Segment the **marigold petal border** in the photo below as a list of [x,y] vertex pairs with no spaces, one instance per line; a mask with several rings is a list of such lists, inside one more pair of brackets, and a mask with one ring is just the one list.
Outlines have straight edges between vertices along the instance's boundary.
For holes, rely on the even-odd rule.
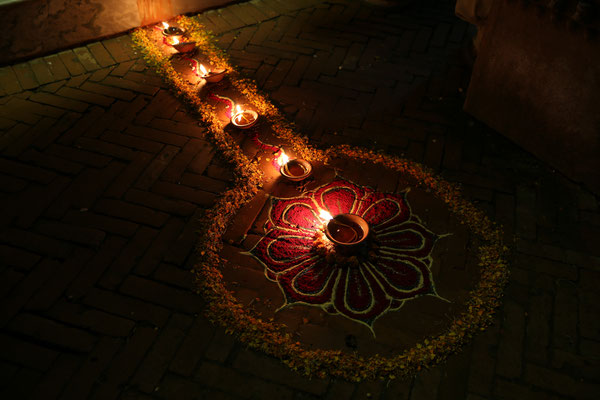
[[474,289],[470,291],[466,311],[453,321],[446,332],[431,338],[427,338],[412,348],[394,357],[373,356],[368,358],[332,350],[306,350],[288,334],[282,334],[279,326],[271,321],[265,321],[245,309],[224,286],[220,268],[224,262],[219,256],[223,234],[236,214],[256,193],[261,184],[262,175],[256,164],[248,159],[226,132],[210,106],[201,99],[178,75],[165,56],[147,34],[147,28],[140,28],[131,33],[134,44],[141,52],[146,62],[162,77],[172,90],[206,125],[209,138],[221,154],[236,170],[235,186],[222,194],[211,209],[207,210],[201,224],[201,236],[197,244],[198,260],[194,268],[199,292],[206,301],[206,315],[214,323],[222,326],[250,348],[262,351],[281,360],[292,369],[309,376],[325,377],[329,375],[353,381],[381,378],[394,378],[416,374],[421,369],[437,365],[456,352],[476,334],[492,323],[494,311],[498,308],[508,277],[507,257],[508,249],[502,242],[503,232],[485,214],[462,196],[457,186],[441,178],[419,163],[370,150],[341,145],[322,151],[309,145],[306,138],[297,134],[273,104],[260,93],[253,82],[243,78],[229,63],[224,53],[213,44],[210,37],[196,18],[181,16],[175,20],[188,31],[200,50],[217,66],[228,69],[231,83],[265,115],[278,137],[289,142],[295,152],[308,161],[343,156],[364,162],[373,163],[410,176],[421,186],[443,201],[455,215],[459,216],[468,228],[485,242],[478,249],[481,277]]

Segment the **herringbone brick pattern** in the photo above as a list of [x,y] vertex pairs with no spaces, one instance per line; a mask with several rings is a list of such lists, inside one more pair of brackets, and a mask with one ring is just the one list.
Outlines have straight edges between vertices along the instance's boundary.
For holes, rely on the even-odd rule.
[[218,399],[222,398],[287,399],[526,399],[595,398],[600,391],[600,326],[598,322],[600,215],[597,198],[581,187],[569,181],[461,111],[469,73],[458,55],[469,37],[467,25],[453,16],[453,2],[423,1],[405,8],[381,9],[359,1],[257,0],[203,13],[202,19],[237,65],[277,102],[303,133],[318,145],[348,143],[383,149],[424,163],[464,187],[465,194],[505,227],[508,241],[515,244],[511,280],[497,323],[447,363],[406,381],[379,381],[354,384],[338,380],[307,380],[268,357],[248,350],[202,317],[203,301],[191,292],[196,222],[232,178],[191,113],[178,103],[132,49],[127,35],[0,69],[0,110],[1,272],[0,392],[5,399]]

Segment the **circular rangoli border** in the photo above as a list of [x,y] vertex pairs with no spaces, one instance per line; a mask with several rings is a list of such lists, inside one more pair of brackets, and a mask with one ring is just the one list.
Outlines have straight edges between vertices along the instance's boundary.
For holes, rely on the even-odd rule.
[[235,168],[235,187],[226,191],[206,213],[201,223],[200,238],[197,245],[198,260],[194,268],[199,292],[207,302],[206,315],[212,322],[222,326],[246,345],[280,359],[291,368],[309,376],[325,377],[329,375],[353,381],[378,378],[393,379],[414,374],[424,368],[438,364],[457,351],[477,333],[492,323],[494,311],[499,305],[508,276],[508,270],[505,258],[508,249],[502,244],[502,231],[484,213],[462,197],[457,186],[444,180],[419,163],[373,151],[343,145],[330,148],[324,151],[314,148],[307,143],[307,138],[299,136],[275,107],[258,90],[253,82],[243,78],[229,63],[224,53],[212,43],[209,36],[195,18],[180,16],[175,21],[188,31],[200,50],[214,66],[228,69],[230,82],[268,121],[278,137],[288,143],[295,153],[310,161],[317,160],[326,162],[329,158],[342,156],[380,165],[397,172],[411,176],[421,186],[445,202],[449,208],[470,230],[486,242],[478,248],[481,279],[470,293],[466,311],[458,316],[444,333],[425,339],[414,347],[394,357],[375,356],[367,358],[337,350],[308,350],[284,332],[280,324],[264,320],[245,309],[225,287],[220,270],[225,262],[219,256],[223,235],[237,213],[257,192],[262,180],[262,174],[256,163],[245,156],[231,137],[225,132],[223,123],[217,118],[213,107],[202,100],[195,89],[179,76],[170,63],[169,56],[163,52],[153,37],[151,29],[143,28],[134,31],[132,35],[136,47],[141,50],[147,63],[164,79],[178,97],[199,115],[207,128],[209,137],[222,156]]

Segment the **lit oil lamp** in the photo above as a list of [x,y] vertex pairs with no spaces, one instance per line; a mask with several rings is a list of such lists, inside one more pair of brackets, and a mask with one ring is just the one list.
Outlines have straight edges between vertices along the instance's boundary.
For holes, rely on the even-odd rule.
[[221,81],[225,75],[226,70],[224,69],[207,70],[202,63],[198,63],[200,71],[195,70],[196,74],[203,79],[211,83],[215,83]]
[[177,39],[180,41],[185,32],[181,28],[173,26],[171,26],[166,22],[162,22],[162,28],[163,26],[162,34],[166,37],[170,39]]
[[320,217],[324,222],[325,226],[325,234],[329,240],[333,242],[335,245],[347,247],[350,246],[354,246],[362,242],[367,238],[369,231],[368,223],[361,217],[355,214],[343,213],[345,214],[339,214],[333,217],[327,211],[321,210]]
[[305,179],[311,174],[312,168],[311,164],[304,160],[300,159],[290,159],[285,153],[283,149],[281,149],[281,154],[278,160],[278,163],[280,167],[280,172],[283,176],[289,180],[294,181],[300,181]]
[[231,121],[233,124],[235,126],[242,129],[247,129],[254,125],[258,118],[258,113],[252,110],[242,110],[240,106],[236,104],[236,110],[233,116],[231,117]]
[[186,53],[190,52],[194,50],[196,46],[196,42],[181,42],[180,39],[174,37],[174,38],[171,39],[171,46],[176,49],[179,53]]

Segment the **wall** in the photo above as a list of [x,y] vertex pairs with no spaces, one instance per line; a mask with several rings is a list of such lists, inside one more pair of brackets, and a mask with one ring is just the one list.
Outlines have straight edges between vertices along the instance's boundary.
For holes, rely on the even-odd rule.
[[0,46],[0,66],[19,60],[50,53],[100,38],[123,32],[138,26],[155,22],[181,14],[204,10],[234,2],[234,0],[26,0],[14,1],[0,0],[0,24],[3,28],[2,39]]
[[465,105],[465,110],[517,143],[573,180],[584,184],[594,192],[600,195],[600,38],[584,28],[573,24],[566,18],[558,18],[550,13],[535,7],[524,7],[525,3],[497,1],[493,6],[487,23],[483,26],[480,50],[475,63]]

